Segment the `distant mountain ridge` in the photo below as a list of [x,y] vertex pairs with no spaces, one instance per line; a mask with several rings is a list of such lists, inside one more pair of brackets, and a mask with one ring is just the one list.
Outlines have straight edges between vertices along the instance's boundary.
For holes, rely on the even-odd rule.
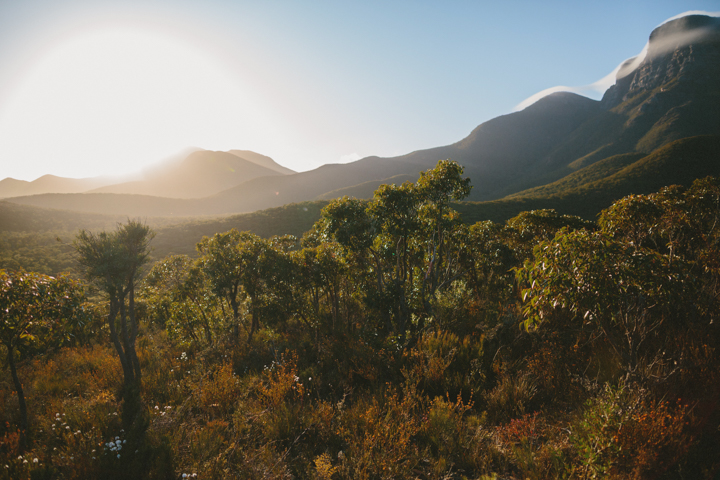
[[192,153],[179,163],[155,170],[142,180],[106,186],[86,192],[89,193],[108,193],[146,195],[171,198],[200,198],[212,195],[258,177],[287,175],[294,172],[279,165],[270,158],[253,152],[236,150],[229,152],[200,150]]
[[[195,215],[199,213],[209,215],[248,212],[309,200],[327,199],[346,194],[367,198],[375,185],[404,181],[433,166],[441,159],[451,159],[463,165],[474,186],[470,201],[495,201],[509,196],[538,199],[543,186],[553,185],[549,194],[557,196],[562,189],[569,191],[613,175],[669,145],[692,136],[720,136],[720,19],[692,14],[669,22],[651,32],[646,57],[628,62],[619,72],[616,84],[598,102],[572,93],[556,93],[543,98],[521,111],[498,117],[481,124],[465,138],[451,145],[422,150],[391,158],[368,157],[344,165],[325,165],[312,171],[288,174],[242,151],[214,152],[205,155],[224,154],[218,161],[198,160],[198,165],[232,165],[230,157],[245,158],[244,168],[251,164],[273,173],[256,176],[203,197],[178,200],[144,197],[142,201],[121,194],[113,198],[126,204],[127,215]],[[109,201],[78,195],[45,195],[32,197],[12,198],[13,202],[100,212]],[[204,185],[226,186],[201,169],[190,175],[196,180],[179,189],[181,193],[191,187],[201,191]],[[707,174],[720,174],[720,159],[714,163],[712,153],[701,170]],[[641,174],[672,180],[673,171],[654,172],[640,169]],[[691,151],[690,144],[680,143],[667,154],[684,155]],[[681,168],[681,161],[653,162],[654,168]],[[621,182],[628,193],[635,193],[632,186],[643,184],[637,175],[632,182]],[[156,194],[159,190],[137,188],[126,193]],[[109,193],[113,186],[95,190]],[[167,182],[166,188],[179,188]],[[132,205],[143,205],[139,210]]]
[[10,178],[6,178],[0,181],[0,199],[3,198],[38,194],[51,192],[58,193],[78,193],[93,189],[102,187],[117,181],[108,177],[101,177],[77,179],[72,178],[60,177],[52,175],[45,175],[33,181],[27,181]]
[[212,195],[249,180],[263,176],[288,175],[296,172],[276,163],[272,158],[247,150],[234,150],[227,152],[217,152],[194,148],[190,148],[158,164],[152,165],[139,174],[134,175],[132,180],[123,180],[117,177],[102,177],[77,179],[46,175],[31,182],[7,178],[0,182],[0,198],[4,198],[51,193],[115,193],[145,195],[173,198],[199,198]]

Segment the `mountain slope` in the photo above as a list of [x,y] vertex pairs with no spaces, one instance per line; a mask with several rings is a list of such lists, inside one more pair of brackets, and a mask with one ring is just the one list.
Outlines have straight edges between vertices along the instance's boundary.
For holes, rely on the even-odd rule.
[[[593,221],[599,212],[616,200],[631,194],[649,194],[669,185],[691,185],[695,179],[712,175],[720,177],[720,135],[693,137],[677,140],[648,155],[632,154],[615,156],[579,170],[576,174],[540,188],[531,189],[503,199],[485,202],[467,202],[456,206],[467,223],[487,219],[502,222],[524,211],[536,209],[551,208],[563,214],[576,215]],[[587,181],[572,182],[576,177],[586,176]]]
[[261,154],[247,150],[229,150],[228,152],[241,158],[261,166],[275,171],[284,175],[289,175],[297,172],[278,164],[271,158]]
[[192,153],[179,163],[168,165],[164,168],[154,170],[143,180],[118,184],[92,190],[90,193],[108,193],[146,195],[173,198],[202,198],[227,189],[249,180],[260,177],[282,175],[280,166],[274,163],[270,158],[247,152],[246,156],[262,157],[262,160],[251,161],[232,153],[201,150]]
[[60,193],[78,193],[97,188],[114,183],[118,180],[108,177],[101,177],[77,179],[71,178],[59,177],[52,175],[45,175],[33,181],[18,180],[11,178],[6,178],[0,181],[0,198],[4,198],[27,195],[32,195],[51,192]]

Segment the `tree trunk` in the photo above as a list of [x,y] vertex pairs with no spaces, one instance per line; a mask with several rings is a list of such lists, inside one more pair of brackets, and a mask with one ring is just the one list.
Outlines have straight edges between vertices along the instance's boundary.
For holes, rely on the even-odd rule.
[[255,299],[251,298],[251,317],[252,315],[251,327],[248,338],[248,343],[250,343],[255,332],[259,327],[258,309],[257,308]]
[[110,311],[108,319],[108,324],[110,331],[110,338],[119,356],[123,372],[124,380],[123,384],[126,387],[134,383],[133,369],[120,341],[115,323],[115,320],[120,309],[120,302],[125,300],[111,299],[110,304]]
[[20,432],[19,443],[20,453],[24,452],[27,446],[28,428],[28,419],[27,408],[22,385],[18,377],[14,357],[14,349],[12,346],[8,346],[8,360],[14,385],[17,393],[20,411]]
[[230,303],[233,311],[233,323],[232,330],[233,340],[236,344],[239,339],[239,306],[237,302],[236,294],[230,299]]
[[138,323],[135,316],[134,303],[134,285],[131,284],[129,288],[128,309],[130,325],[130,333],[128,343],[129,352],[128,353],[134,372],[134,380],[137,384],[138,388],[141,384],[141,380],[142,378],[140,366],[135,347],[138,330]]

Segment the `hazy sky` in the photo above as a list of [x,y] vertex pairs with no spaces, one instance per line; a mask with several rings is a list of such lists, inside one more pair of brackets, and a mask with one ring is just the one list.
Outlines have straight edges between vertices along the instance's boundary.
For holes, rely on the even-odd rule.
[[299,171],[371,155],[392,156],[457,142],[483,121],[508,113],[536,93],[558,85],[585,86],[605,77],[622,61],[640,53],[654,27],[687,10],[719,11],[720,1],[611,0],[602,2],[554,1],[350,1],[88,0],[82,1],[0,0],[0,176],[31,180],[48,173],[72,178],[133,172],[190,146],[213,150],[248,149],[267,155],[283,165]]

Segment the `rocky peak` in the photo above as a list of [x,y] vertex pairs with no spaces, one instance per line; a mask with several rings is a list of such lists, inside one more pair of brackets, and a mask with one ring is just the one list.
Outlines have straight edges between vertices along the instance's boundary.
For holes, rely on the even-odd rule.
[[621,68],[616,83],[604,95],[602,104],[605,108],[610,109],[641,92],[655,89],[675,80],[695,89],[716,86],[717,79],[720,75],[720,18],[698,15],[689,15],[666,23],[658,27],[651,33],[645,57],[635,69]]

